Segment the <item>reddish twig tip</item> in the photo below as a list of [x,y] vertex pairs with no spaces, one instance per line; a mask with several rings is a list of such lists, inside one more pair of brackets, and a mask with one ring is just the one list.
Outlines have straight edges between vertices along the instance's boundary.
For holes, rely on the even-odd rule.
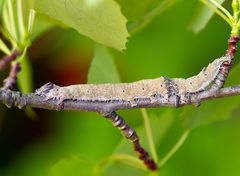
[[20,55],[20,51],[16,50],[14,50],[10,55],[6,56],[3,57],[0,61],[0,70],[1,70],[7,67],[8,64],[15,60],[16,60],[16,58]]
[[3,82],[4,82],[4,84],[3,88],[6,89],[11,89],[11,90],[16,86],[17,78],[17,73],[21,70],[20,63],[18,62],[16,63],[14,63],[11,67],[9,75]]
[[240,37],[239,35],[231,35],[228,41],[228,48],[226,52],[226,55],[231,56],[229,57],[233,58],[237,48],[237,42],[239,41]]
[[154,161],[149,155],[147,151],[143,148],[141,146],[139,143],[138,139],[137,141],[134,142],[134,150],[138,152],[140,154],[139,159],[143,160],[143,161],[147,168],[153,171],[156,171],[157,169],[157,165]]

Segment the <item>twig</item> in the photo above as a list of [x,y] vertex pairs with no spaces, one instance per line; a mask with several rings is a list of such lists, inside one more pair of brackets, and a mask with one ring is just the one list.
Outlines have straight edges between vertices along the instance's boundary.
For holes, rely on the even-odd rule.
[[17,50],[14,50],[10,55],[6,56],[4,56],[0,61],[0,70],[1,70],[7,67],[8,64],[16,59],[20,54],[21,53]]
[[3,82],[4,83],[3,88],[4,89],[13,89],[15,87],[17,80],[17,74],[20,70],[20,63],[18,62],[14,62],[21,53],[21,52],[17,50],[13,50],[11,54],[3,57],[0,61],[0,70],[4,69],[5,68],[12,62],[10,70],[9,75]]
[[3,89],[8,89],[12,90],[15,86],[17,81],[17,74],[20,70],[21,69],[20,67],[20,63],[18,62],[14,63],[13,63],[10,70],[9,76],[3,81],[4,83]]
[[[25,94],[20,93],[20,92],[2,89],[0,89],[0,103],[6,104],[9,107],[16,107],[23,108],[27,106],[35,108],[47,109],[51,110],[71,110],[76,111],[83,110],[80,108],[82,105],[80,101],[71,100],[71,99],[64,102],[64,107],[62,107],[62,109],[59,108],[59,104],[58,100],[50,100],[46,101],[44,97],[40,96],[37,95],[33,93]],[[200,94],[199,96],[195,97],[193,101],[190,101],[182,106],[194,104],[197,102],[200,102],[212,99],[227,97],[240,95],[240,85],[236,85],[238,86],[232,86],[220,89],[218,92],[207,92],[204,94]]]

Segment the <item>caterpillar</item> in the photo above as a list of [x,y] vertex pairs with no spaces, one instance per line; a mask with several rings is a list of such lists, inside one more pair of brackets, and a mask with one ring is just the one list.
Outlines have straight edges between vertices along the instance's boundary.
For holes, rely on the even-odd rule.
[[154,79],[150,79],[142,80],[131,83],[126,83],[112,84],[108,83],[102,84],[86,84],[72,85],[64,87],[61,87],[52,83],[47,83],[35,91],[36,95],[44,97],[44,101],[52,100],[56,100],[61,108],[64,108],[64,102],[70,100],[76,101],[79,105],[79,110],[86,111],[91,111],[99,113],[108,119],[122,132],[123,136],[132,141],[135,150],[140,154],[139,158],[144,161],[145,165],[152,170],[156,170],[157,166],[146,150],[140,145],[138,136],[134,129],[119,115],[115,112],[120,109],[141,108],[151,107],[170,106],[178,107],[190,103],[193,96],[196,96],[207,91],[218,91],[223,85],[227,77],[232,61],[232,55],[226,55],[215,60],[211,63],[198,74],[187,79],[181,78],[175,78],[161,77]]
[[[180,106],[189,101],[189,95],[199,93],[215,87],[215,89],[221,88],[227,75],[224,71],[225,65],[223,64],[231,62],[231,57],[227,56],[224,56],[212,62],[197,75],[186,79],[182,78],[175,78],[161,77],[154,79],[150,79],[142,80],[131,83],[126,83],[112,84],[108,83],[104,84],[86,84],[72,85],[64,87],[61,87],[51,83],[47,83],[35,91],[37,95],[45,97],[45,100],[53,99],[57,100],[60,104],[68,100],[74,100],[82,102],[86,102],[86,106],[81,107],[83,111],[89,111],[106,112],[129,108],[150,107],[162,106],[171,104],[174,100],[174,106]],[[99,106],[99,109],[95,109],[91,104],[95,107],[96,103],[102,103],[102,106]]]

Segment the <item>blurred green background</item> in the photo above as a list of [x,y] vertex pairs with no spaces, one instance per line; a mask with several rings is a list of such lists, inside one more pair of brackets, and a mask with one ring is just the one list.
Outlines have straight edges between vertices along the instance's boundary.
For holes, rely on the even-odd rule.
[[[94,113],[74,112],[59,112],[36,109],[37,117],[33,119],[26,115],[25,111],[14,108],[7,109],[4,105],[0,105],[0,176],[37,176],[54,175],[84,176],[92,175],[100,162],[115,153],[136,155],[132,150],[131,143],[122,138],[118,130],[113,127],[107,120]],[[214,16],[203,30],[195,35],[188,27],[195,15],[200,2],[196,0],[186,1],[180,0],[154,18],[152,22],[128,38],[127,48],[123,53],[110,49],[106,50],[112,56],[110,66],[101,61],[100,69],[107,71],[114,62],[121,82],[130,82],[142,79],[155,78],[160,76],[179,77],[189,77],[196,74],[211,61],[223,55],[227,47],[227,42],[230,32],[228,25],[218,16]],[[176,153],[160,170],[159,176],[214,176],[235,176],[240,174],[240,99],[235,97],[213,100],[203,103],[201,107],[187,107],[176,109],[166,108],[148,109],[149,119],[151,123],[157,153],[160,159],[172,148],[185,129],[191,128],[190,135],[182,146]],[[69,28],[51,27],[35,39],[28,53],[33,72],[34,89],[48,82],[53,82],[62,86],[73,84],[87,83],[89,70],[94,56],[94,48],[101,47],[88,38]],[[152,0],[136,1],[118,0],[124,14],[130,22],[139,19],[160,1]],[[124,175],[150,175],[151,173],[134,168],[122,162],[108,162],[97,175],[119,176]],[[143,121],[139,110],[135,109],[119,112],[138,132],[145,147],[148,148],[146,141],[146,136],[143,129]],[[238,84],[240,75],[239,54],[235,58],[235,65],[227,84]],[[96,73],[92,77],[101,82],[107,80]],[[7,76],[7,70],[0,74],[1,80]],[[229,7],[230,1],[226,1],[224,6]],[[107,72],[106,77],[115,73]],[[37,23],[36,27],[41,27],[41,23]]]

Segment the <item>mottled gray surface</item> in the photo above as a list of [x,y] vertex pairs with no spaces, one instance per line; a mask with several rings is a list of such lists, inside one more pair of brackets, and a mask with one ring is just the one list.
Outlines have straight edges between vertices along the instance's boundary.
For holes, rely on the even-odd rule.
[[142,80],[131,83],[109,84],[111,83],[101,84],[84,84],[74,85],[63,87],[58,86],[51,83],[47,83],[39,89],[36,90],[36,94],[45,97],[45,100],[49,100],[52,99],[57,100],[60,104],[64,101],[69,100],[73,100],[85,102],[88,104],[99,102],[100,107],[114,110],[122,109],[121,105],[132,107],[155,107],[159,105],[164,105],[168,106],[172,104],[177,107],[181,104],[185,104],[188,103],[190,97],[188,96],[201,92],[205,91],[211,88],[214,84],[221,73],[220,72],[220,68],[222,68],[225,61],[230,62],[232,58],[226,57],[222,57],[215,60],[211,63],[205,68],[197,75],[186,79],[182,78],[173,78],[161,77],[154,79],[150,79]]

